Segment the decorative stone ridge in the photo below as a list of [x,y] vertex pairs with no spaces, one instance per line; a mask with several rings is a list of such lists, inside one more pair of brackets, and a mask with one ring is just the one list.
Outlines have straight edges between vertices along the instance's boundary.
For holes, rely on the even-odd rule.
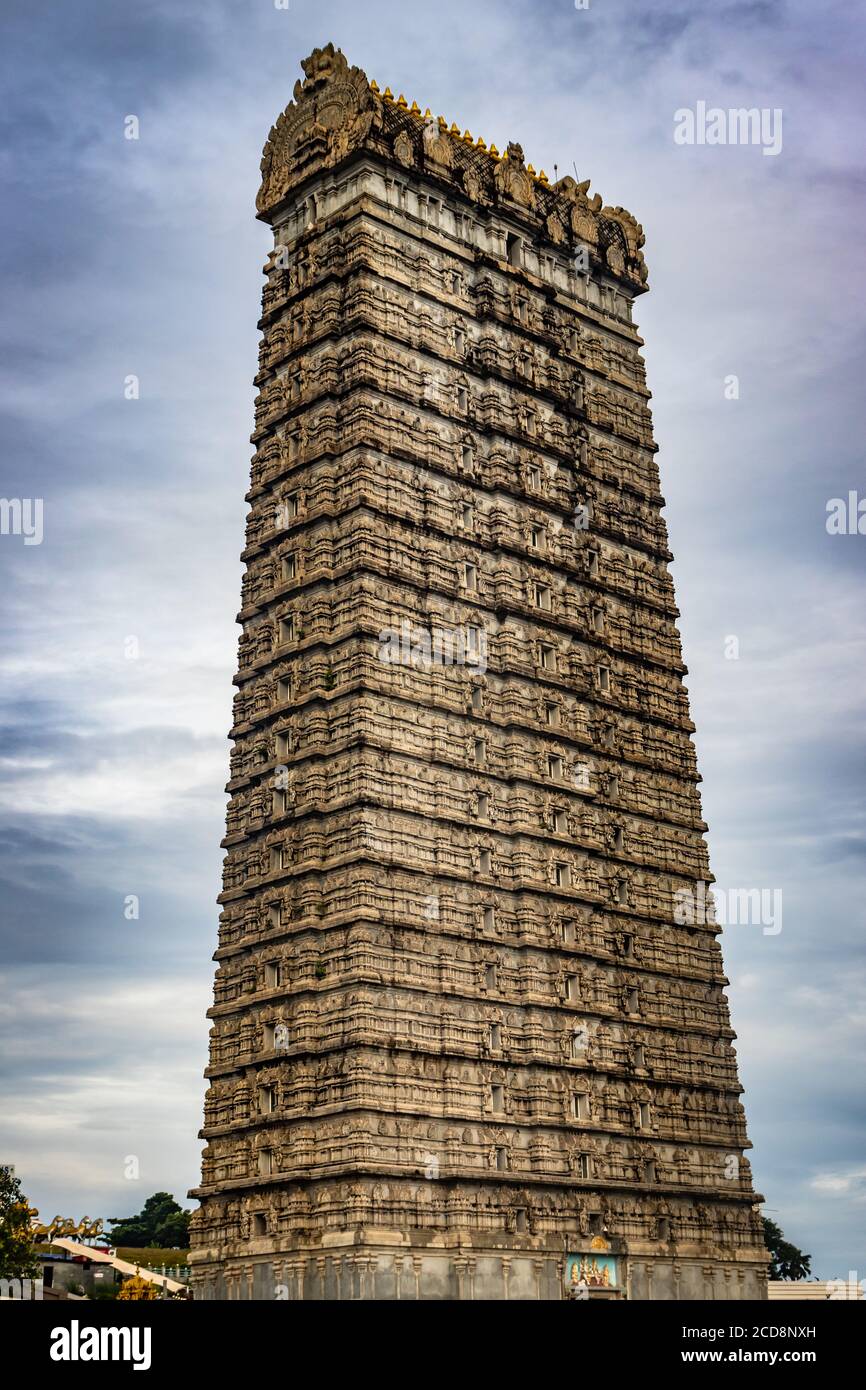
[[490,149],[437,118],[380,93],[359,67],[350,67],[342,51],[330,43],[303,61],[304,81],[296,81],[292,100],[270,131],[261,162],[262,182],[256,202],[259,217],[269,221],[289,196],[314,172],[334,167],[362,149],[443,182],[469,202],[506,211],[530,224],[537,238],[573,252],[585,246],[591,261],[628,285],[634,295],[647,287],[648,273],[642,250],[645,240],[642,227],[625,208],[603,206],[600,195],[588,196],[589,180],[579,183],[567,175],[551,186],[525,163],[522,146],[511,142],[502,158]]

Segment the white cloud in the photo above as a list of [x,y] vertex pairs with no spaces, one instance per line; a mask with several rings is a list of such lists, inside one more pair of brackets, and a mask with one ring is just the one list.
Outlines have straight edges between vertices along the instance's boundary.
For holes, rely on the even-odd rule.
[[824,1194],[849,1198],[858,1201],[866,1201],[866,1167],[846,1173],[828,1173],[816,1175],[811,1181],[811,1187],[817,1192]]

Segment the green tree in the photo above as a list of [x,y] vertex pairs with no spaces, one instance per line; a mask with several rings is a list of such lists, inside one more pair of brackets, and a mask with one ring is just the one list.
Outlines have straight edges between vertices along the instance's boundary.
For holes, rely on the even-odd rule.
[[11,1165],[0,1164],[0,1278],[33,1278],[39,1273],[39,1263],[34,1251],[30,1218],[31,1210]]
[[188,1230],[190,1213],[181,1208],[169,1192],[158,1192],[147,1199],[142,1210],[138,1215],[125,1218],[109,1218],[111,1242],[113,1246],[176,1248],[186,1248],[188,1244]]
[[769,1269],[769,1279],[774,1280],[806,1280],[810,1274],[811,1258],[785,1239],[783,1232],[778,1225],[767,1217],[763,1217],[764,1236],[767,1249],[771,1256],[771,1263]]

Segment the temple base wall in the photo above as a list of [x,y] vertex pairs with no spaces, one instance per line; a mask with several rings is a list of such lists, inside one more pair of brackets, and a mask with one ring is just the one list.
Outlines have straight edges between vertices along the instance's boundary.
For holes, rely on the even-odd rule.
[[702,1300],[711,1301],[767,1299],[766,1260],[754,1250],[724,1261],[697,1256],[622,1253],[614,1257],[615,1285],[591,1288],[578,1278],[569,1279],[575,1258],[594,1259],[590,1249],[563,1254],[561,1250],[513,1248],[488,1249],[464,1246],[457,1250],[415,1246],[402,1242],[399,1250],[371,1242],[359,1244],[349,1235],[343,1242],[313,1249],[216,1257],[216,1252],[194,1256],[193,1290],[199,1300],[328,1301],[360,1300],[381,1301],[555,1301],[566,1299]]

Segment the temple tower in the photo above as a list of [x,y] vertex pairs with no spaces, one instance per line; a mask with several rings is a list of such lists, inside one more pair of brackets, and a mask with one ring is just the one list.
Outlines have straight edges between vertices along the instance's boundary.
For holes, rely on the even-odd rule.
[[199,1210],[194,1220],[194,1281],[199,1298],[739,1298],[765,1295],[765,1265],[716,926],[705,909],[709,870],[644,368],[631,305],[647,285],[640,225],[567,176],[554,185],[512,145],[500,152],[379,88],[331,46],[313,53],[265,147],[257,212],[275,232],[264,291],[221,916]]

